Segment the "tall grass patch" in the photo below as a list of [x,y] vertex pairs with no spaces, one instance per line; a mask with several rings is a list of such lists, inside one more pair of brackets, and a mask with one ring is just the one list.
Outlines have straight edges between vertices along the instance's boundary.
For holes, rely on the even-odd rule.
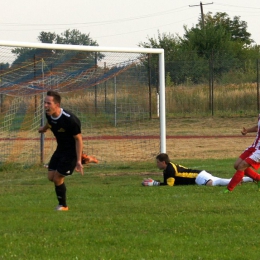
[[206,85],[182,86],[168,86],[166,89],[166,107],[167,115],[182,116],[204,116],[209,115],[213,112],[217,116],[235,116],[239,115],[243,116],[254,115],[257,111],[257,87],[256,83],[246,83],[244,84],[237,84],[218,85],[216,84],[212,90]]

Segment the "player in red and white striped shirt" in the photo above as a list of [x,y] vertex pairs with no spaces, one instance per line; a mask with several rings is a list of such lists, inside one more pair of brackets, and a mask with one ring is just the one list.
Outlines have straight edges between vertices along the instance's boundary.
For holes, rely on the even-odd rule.
[[259,174],[255,171],[253,169],[257,170],[260,166],[260,115],[259,113],[258,120],[258,124],[250,128],[243,128],[241,132],[243,136],[244,135],[248,134],[246,133],[257,132],[257,134],[254,142],[241,154],[237,160],[234,165],[236,172],[227,186],[227,189],[223,192],[227,193],[233,190],[241,181],[244,175],[248,176],[258,183],[258,187],[260,188],[260,174]]

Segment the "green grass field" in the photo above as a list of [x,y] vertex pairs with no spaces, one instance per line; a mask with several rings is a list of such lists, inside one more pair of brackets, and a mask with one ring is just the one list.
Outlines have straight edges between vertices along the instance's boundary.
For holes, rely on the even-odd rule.
[[[155,167],[155,163],[131,164],[130,165],[105,167],[94,165],[86,169],[83,178],[79,173],[75,173],[66,179],[68,203],[70,210],[66,212],[58,212],[53,209],[57,205],[53,185],[46,179],[46,169],[36,167],[27,169],[2,166],[0,170],[1,195],[0,234],[1,238],[0,249],[0,259],[56,259],[89,259],[93,260],[124,259],[138,259],[143,260],[164,259],[222,259],[259,259],[260,210],[259,203],[260,194],[257,190],[257,185],[253,183],[247,183],[237,187],[232,194],[223,194],[224,187],[187,186],[165,187],[145,187],[141,186],[142,179],[149,176],[148,171],[154,179],[162,179],[161,173]],[[205,169],[220,177],[230,177],[234,174],[233,166],[234,158],[223,160],[182,160],[177,162],[193,168]]]

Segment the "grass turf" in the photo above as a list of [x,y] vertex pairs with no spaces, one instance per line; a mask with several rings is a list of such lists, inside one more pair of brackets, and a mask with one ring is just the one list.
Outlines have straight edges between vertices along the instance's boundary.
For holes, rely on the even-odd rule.
[[[76,173],[66,179],[68,203],[70,210],[66,212],[58,212],[53,210],[56,205],[56,201],[53,184],[46,180],[46,169],[40,168],[17,169],[13,168],[2,168],[0,175],[1,188],[0,192],[1,210],[0,218],[1,228],[0,259],[140,259],[251,259],[259,259],[258,235],[260,230],[259,225],[259,193],[256,185],[252,183],[247,183],[237,187],[232,194],[223,194],[224,187],[209,187],[193,185],[189,186],[163,187],[141,187],[142,178],[150,176],[139,172],[151,172],[153,179],[162,179],[160,172],[156,169],[154,164],[144,163],[122,166],[114,166],[103,168],[99,166],[89,167],[83,177]],[[178,163],[194,168],[205,169],[220,177],[229,177],[234,173],[232,169],[233,159],[224,160],[183,160]]]

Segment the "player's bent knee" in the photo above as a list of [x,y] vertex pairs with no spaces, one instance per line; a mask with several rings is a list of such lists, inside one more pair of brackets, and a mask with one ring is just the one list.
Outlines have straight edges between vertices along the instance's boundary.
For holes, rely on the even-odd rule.
[[57,186],[61,185],[64,181],[64,176],[60,174],[56,171],[53,177],[53,180],[52,180],[55,184]]
[[207,181],[206,186],[213,186],[213,181],[211,179]]
[[54,181],[53,178],[54,177],[48,176],[48,180],[52,182]]
[[48,174],[48,180],[54,182],[54,180],[55,172],[53,171],[49,171]]
[[245,161],[243,161],[238,165],[236,170],[240,171],[244,171],[246,169],[251,165],[249,164]]
[[238,170],[240,163],[235,163],[234,165],[234,169],[237,170]]

